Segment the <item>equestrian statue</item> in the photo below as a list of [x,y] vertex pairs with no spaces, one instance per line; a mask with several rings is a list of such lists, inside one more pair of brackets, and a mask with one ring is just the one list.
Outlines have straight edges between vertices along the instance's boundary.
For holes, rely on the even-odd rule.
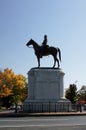
[[[56,48],[52,46],[47,45],[47,40],[48,42],[47,37],[47,35],[44,35],[44,39],[42,45],[40,45],[37,43],[32,39],[30,39],[30,41],[25,45],[27,46],[32,45],[34,49],[36,57],[37,57],[38,65],[38,69],[40,66],[40,58],[42,58],[44,56],[52,55],[54,59],[54,63],[53,67],[54,69],[57,61],[58,65],[58,69],[60,66],[59,61],[61,61],[61,52],[59,48]],[[58,60],[57,56],[58,54],[59,58]]]

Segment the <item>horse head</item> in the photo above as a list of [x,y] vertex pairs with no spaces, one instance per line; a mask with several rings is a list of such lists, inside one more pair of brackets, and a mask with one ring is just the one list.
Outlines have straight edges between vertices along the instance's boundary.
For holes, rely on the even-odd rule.
[[32,45],[33,41],[31,38],[27,43],[26,46]]

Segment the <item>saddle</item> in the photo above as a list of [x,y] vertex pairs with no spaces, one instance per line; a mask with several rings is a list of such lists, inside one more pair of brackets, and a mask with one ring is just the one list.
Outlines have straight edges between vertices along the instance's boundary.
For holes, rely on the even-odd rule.
[[40,53],[40,54],[41,59],[44,54],[45,56],[48,50],[49,46],[49,45],[44,45],[40,46],[40,51],[39,49]]

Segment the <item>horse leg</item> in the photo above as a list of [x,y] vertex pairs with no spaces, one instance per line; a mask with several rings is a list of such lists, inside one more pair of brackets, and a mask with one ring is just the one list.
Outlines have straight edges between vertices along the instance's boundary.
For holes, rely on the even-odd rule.
[[53,68],[54,68],[56,64],[56,60],[55,56],[53,56],[54,60],[54,63]]
[[54,57],[54,64],[53,68],[54,68],[56,64],[56,60],[58,64],[58,69],[60,66],[59,61],[57,57],[56,56],[52,56]]
[[56,60],[58,64],[58,69],[60,66],[59,61],[57,57],[56,56]]
[[38,63],[38,69],[40,66],[40,59],[41,58],[37,57]]

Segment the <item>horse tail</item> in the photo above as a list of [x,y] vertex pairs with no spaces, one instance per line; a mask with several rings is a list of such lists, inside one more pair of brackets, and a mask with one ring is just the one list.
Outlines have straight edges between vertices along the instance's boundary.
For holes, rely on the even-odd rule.
[[61,52],[59,48],[58,47],[59,56],[60,62],[61,60]]

